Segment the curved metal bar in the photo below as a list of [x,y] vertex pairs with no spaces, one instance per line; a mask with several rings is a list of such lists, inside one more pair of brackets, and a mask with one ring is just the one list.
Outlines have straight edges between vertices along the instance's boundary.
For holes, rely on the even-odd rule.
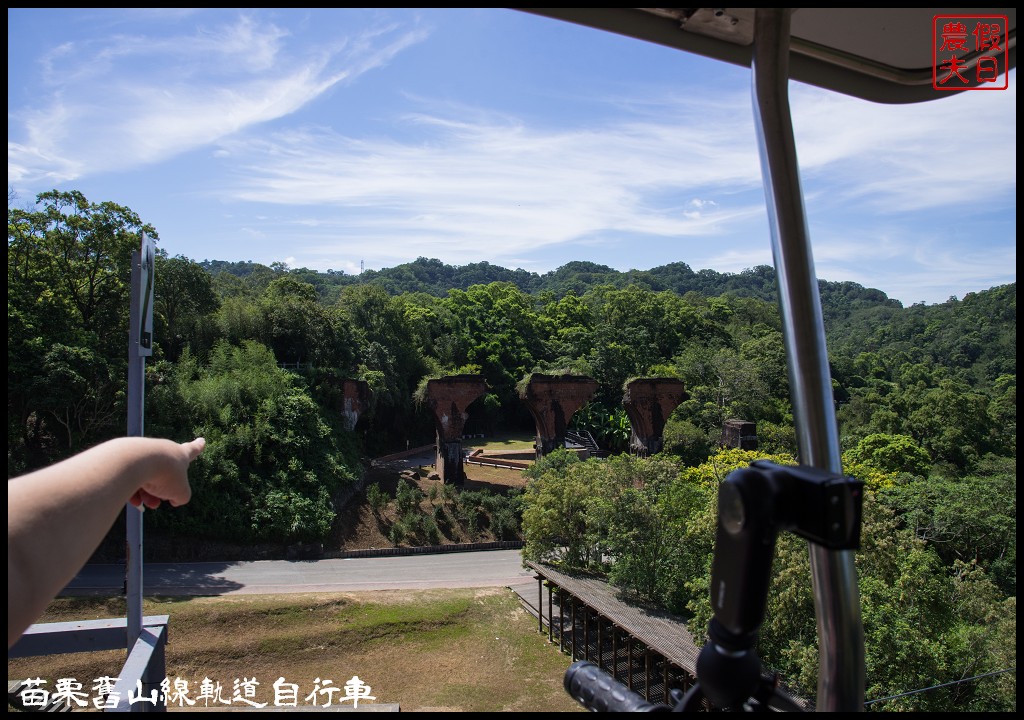
[[[790,23],[790,9],[769,8],[756,11],[752,67],[755,116],[772,241],[798,446],[802,463],[841,474],[842,470],[820,300],[803,204],[788,96],[788,70]],[[862,711],[864,707],[864,643],[853,551],[830,551],[811,543],[810,557],[819,642],[819,679],[817,708],[822,711]]]

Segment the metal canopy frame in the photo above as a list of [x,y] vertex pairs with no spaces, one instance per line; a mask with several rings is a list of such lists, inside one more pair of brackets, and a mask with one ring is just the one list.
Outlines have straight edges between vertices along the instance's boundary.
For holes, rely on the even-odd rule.
[[[935,67],[934,34],[922,35],[937,15],[968,17],[999,14],[1007,18],[1006,50],[994,56],[1001,74],[1016,66],[1016,9],[870,8],[824,9],[816,8],[544,8],[525,11],[625,35],[751,68],[753,103],[772,242],[798,445],[802,464],[841,474],[841,460],[820,300],[804,209],[788,96],[790,78],[874,102],[907,103],[929,101],[955,94],[932,89]],[[831,551],[811,543],[810,556],[820,652],[818,711],[863,711],[865,683],[864,640],[853,550]],[[981,56],[974,54],[966,62],[977,64]]]
[[[799,176],[788,96],[787,50],[791,15],[786,9],[760,9],[756,12],[753,76],[755,118],[768,211],[798,446],[802,463],[837,473],[843,472],[818,285],[815,274]],[[817,708],[823,711],[861,711],[864,707],[865,676],[863,628],[853,550],[827,550],[813,543],[809,544],[819,643],[819,679]]]
[[[1007,53],[991,53],[1000,75],[1016,65],[1016,8],[791,8],[791,29],[789,41],[789,78],[874,102],[900,104],[929,101],[957,93],[932,89],[935,61],[931,28],[934,16],[974,17],[997,14],[1008,17]],[[520,8],[525,11],[678,49],[748,68],[753,60],[754,8]],[[961,59],[971,68],[985,53],[970,52]]]

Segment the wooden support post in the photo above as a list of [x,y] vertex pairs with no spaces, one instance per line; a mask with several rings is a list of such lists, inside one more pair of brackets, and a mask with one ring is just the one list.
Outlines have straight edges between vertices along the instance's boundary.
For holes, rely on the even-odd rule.
[[644,698],[650,702],[650,691],[651,679],[650,675],[651,667],[651,653],[649,648],[645,644],[644,655],[645,681]]
[[542,576],[538,575],[536,577],[538,584],[538,631],[543,634],[543,586],[544,584]]
[[631,634],[627,640],[627,656],[628,678],[627,686],[631,690],[633,690],[633,662],[634,664],[633,655],[633,638]]
[[550,581],[548,584],[548,640],[550,644],[553,640],[552,631],[553,618],[552,599],[552,587]]
[[663,673],[663,703],[668,705],[670,701],[669,692],[669,668],[668,659],[662,655]]
[[612,676],[617,679],[617,669],[618,647],[617,640],[619,632],[616,625],[612,624],[611,626],[612,638]]
[[586,661],[590,661],[589,648],[590,650],[589,635],[589,620],[591,612],[589,606],[584,606],[583,625],[584,653],[584,658]]
[[572,630],[571,649],[571,657],[574,662],[577,658],[577,650],[576,613],[576,600],[575,596],[571,596],[571,626]]
[[559,648],[561,652],[565,652],[565,613],[564,594],[562,588],[559,587],[558,592],[559,599],[560,617]]

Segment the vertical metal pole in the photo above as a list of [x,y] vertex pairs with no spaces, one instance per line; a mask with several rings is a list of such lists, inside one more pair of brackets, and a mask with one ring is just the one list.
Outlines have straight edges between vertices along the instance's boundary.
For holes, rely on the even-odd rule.
[[[752,69],[755,117],[770,226],[797,439],[801,463],[839,473],[842,469],[820,300],[805,217],[788,96],[790,9],[758,8],[756,14]],[[830,551],[811,543],[810,558],[817,620],[820,665],[817,708],[822,711],[863,711],[865,674],[863,632],[853,551]]]
[[[127,436],[143,436],[144,380],[145,357],[139,353],[139,341],[141,329],[141,252],[137,251],[132,254],[129,341],[128,345]],[[130,652],[142,631],[142,509],[126,504],[126,553],[127,647]]]

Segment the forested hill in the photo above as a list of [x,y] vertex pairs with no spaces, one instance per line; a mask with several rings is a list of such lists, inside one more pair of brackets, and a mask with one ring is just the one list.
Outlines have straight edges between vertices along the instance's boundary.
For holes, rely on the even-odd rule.
[[[715,297],[727,294],[739,297],[749,297],[774,302],[776,298],[775,270],[770,266],[761,265],[736,273],[722,273],[708,269],[695,271],[686,263],[678,262],[646,270],[619,271],[607,266],[587,261],[573,261],[543,275],[521,269],[511,270],[484,261],[461,266],[447,265],[439,260],[420,257],[416,261],[377,271],[368,270],[357,276],[336,271],[318,272],[306,269],[294,269],[289,273],[313,285],[324,300],[335,300],[343,287],[355,284],[369,284],[383,287],[391,296],[406,293],[424,293],[437,297],[445,297],[451,289],[467,290],[470,286],[509,281],[528,294],[551,293],[558,299],[571,292],[581,295],[600,284],[620,288],[633,285],[653,291],[672,291],[681,296],[693,291],[706,297]],[[870,307],[902,308],[901,302],[889,298],[881,290],[866,288],[854,282],[836,282],[819,280],[826,319],[846,317],[853,311]],[[205,261],[199,264],[212,274],[227,273],[251,281],[263,274],[269,279],[287,268],[279,263],[269,267],[251,262]]]
[[831,354],[837,357],[855,357],[859,354],[872,353],[889,359],[887,364],[901,364],[912,358],[930,362],[976,387],[989,387],[1001,377],[1016,375],[1016,284],[1012,283],[976,293],[969,293],[962,299],[951,298],[943,303],[932,305],[916,304],[907,308],[861,307],[830,327],[828,341]]
[[[480,263],[459,268],[428,259],[358,276],[244,262],[203,262],[158,253],[154,263],[153,356],[146,361],[146,435],[183,441],[202,436],[208,445],[188,471],[197,492],[188,506],[155,512],[146,524],[177,549],[197,547],[196,559],[210,559],[201,544],[213,542],[247,546],[337,542],[348,527],[338,508],[358,490],[367,459],[437,440],[436,421],[419,392],[433,377],[481,375],[486,391],[467,412],[466,434],[531,434],[537,427],[521,396],[521,383],[535,373],[570,373],[596,381],[589,403],[572,414],[573,428],[592,434],[611,458],[584,461],[565,451],[542,457],[525,493],[486,520],[506,538],[521,517],[527,555],[577,562],[651,602],[692,614],[696,627],[707,627],[717,485],[729,470],[766,457],[786,465],[799,461],[785,343],[772,268],[761,266],[735,274],[693,270],[684,263],[624,273],[589,262],[574,262],[542,275]],[[1014,282],[936,304],[906,306],[852,282],[822,282],[822,300],[843,471],[865,482],[862,531],[857,563],[866,651],[866,698],[886,700],[883,709],[1005,711],[1016,708],[1016,288]],[[109,202],[91,203],[79,192],[40,194],[38,209],[8,209],[8,476],[21,475],[124,433],[130,265],[141,231],[158,235],[131,210]],[[770,668],[814,695],[818,659],[806,544],[787,532],[779,537],[773,573],[773,603],[759,632],[759,653]],[[387,530],[392,544],[436,544],[441,527],[459,527],[477,539],[490,503],[474,492],[420,498],[405,484],[393,492],[402,516]],[[628,451],[633,428],[624,405],[624,389],[638,376],[681,380],[687,394],[665,421],[662,453],[642,460]],[[721,448],[723,425],[732,418],[756,423],[757,452]],[[362,380],[370,393],[354,428],[344,409],[349,379]]]
[[[632,286],[655,292],[669,291],[681,296],[691,292],[707,298],[726,296],[757,299],[774,304],[777,300],[775,272],[771,266],[756,266],[737,273],[723,273],[708,269],[696,271],[682,261],[646,270],[619,271],[590,261],[573,261],[543,275],[521,269],[512,270],[485,262],[457,266],[422,257],[413,262],[353,276],[340,271],[319,272],[303,268],[291,269],[279,262],[269,266],[252,262],[204,261],[198,264],[214,276],[221,276],[217,286],[221,294],[230,294],[230,282],[247,292],[259,290],[284,274],[313,286],[324,303],[335,304],[345,287],[357,285],[381,286],[390,296],[421,293],[443,299],[451,291],[504,281],[531,295],[550,295],[555,301],[571,293],[581,296],[601,286],[619,289]],[[885,348],[886,352],[919,356],[922,350],[939,365],[967,370],[971,382],[991,382],[1003,374],[1015,374],[1015,282],[932,305],[916,304],[907,308],[881,291],[854,282],[818,280],[823,312],[831,352],[851,357]]]

